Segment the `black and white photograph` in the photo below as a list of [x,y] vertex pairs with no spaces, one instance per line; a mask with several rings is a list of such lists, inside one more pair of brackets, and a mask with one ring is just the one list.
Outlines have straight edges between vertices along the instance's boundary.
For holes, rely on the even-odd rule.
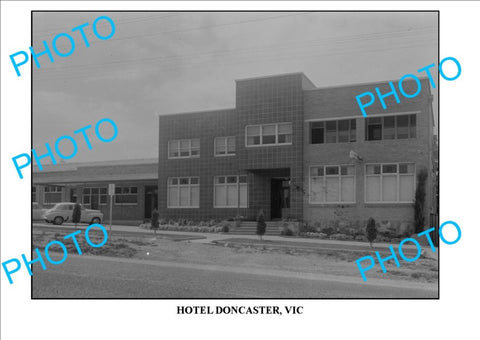
[[399,340],[409,337],[475,338],[476,313],[471,310],[479,301],[476,252],[479,235],[476,194],[480,189],[471,172],[476,169],[478,124],[476,109],[480,55],[475,35],[480,29],[477,2],[425,1],[16,1],[0,1],[1,154],[0,237],[0,336],[5,339],[199,339],[220,340],[322,338],[332,339]]
[[[58,262],[67,256],[65,262],[44,270],[41,262],[34,265],[32,298],[277,298],[438,298],[438,257],[424,235],[398,246],[399,242],[438,224],[438,106],[437,77],[416,70],[438,62],[438,11],[398,12],[42,12],[32,12],[33,50],[43,50],[43,42],[53,39],[50,52],[37,57],[40,68],[33,67],[33,144],[35,152],[32,162],[33,247],[45,251]],[[108,228],[108,241],[98,248],[85,240],[88,226],[101,223]],[[100,244],[105,237],[96,226],[91,232]],[[70,234],[78,229],[78,250]],[[431,234],[434,246],[438,248],[438,235]],[[53,240],[64,243],[46,247]],[[70,35],[54,36],[68,30]]]

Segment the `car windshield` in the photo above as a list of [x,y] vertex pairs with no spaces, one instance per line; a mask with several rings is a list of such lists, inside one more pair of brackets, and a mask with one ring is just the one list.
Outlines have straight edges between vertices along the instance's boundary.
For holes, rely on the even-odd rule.
[[69,210],[70,208],[70,204],[65,204],[59,203],[61,204],[57,204],[54,206],[54,210]]

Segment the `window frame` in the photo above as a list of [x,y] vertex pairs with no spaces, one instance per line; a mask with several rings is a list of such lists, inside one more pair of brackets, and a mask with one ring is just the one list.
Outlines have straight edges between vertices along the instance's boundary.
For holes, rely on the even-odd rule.
[[31,197],[32,201],[31,203],[38,203],[38,191],[36,186],[34,185],[32,185]]
[[[369,163],[364,165],[364,200],[365,204],[406,204],[413,204],[415,199],[416,181],[416,163],[412,162],[386,162],[384,163]],[[386,173],[386,176],[396,176],[396,201],[383,201],[383,176],[384,178],[383,167],[386,165],[396,165],[397,169],[396,173]],[[404,177],[409,176],[413,176],[413,197],[412,201],[400,201],[400,177]],[[380,184],[379,188],[380,196],[380,201],[367,201],[367,177],[380,177]],[[400,165],[404,165],[402,164],[413,165],[413,172],[404,174],[400,173]],[[376,165],[380,166],[380,174],[367,174],[367,166],[376,166]]]
[[[225,157],[236,156],[236,149],[237,151],[236,144],[236,136],[223,136],[219,137],[215,137],[214,140],[214,157]],[[217,149],[216,148],[218,139],[224,139],[225,153],[223,154],[217,153]],[[228,153],[228,142],[229,138],[234,140],[235,151],[232,153]]]
[[[63,188],[62,186],[52,185],[45,185],[43,189],[43,199],[44,205],[56,204],[57,203],[62,203],[63,199],[63,195],[64,193]],[[47,193],[48,195],[50,193],[60,193],[60,200],[55,202],[47,202],[46,197]],[[47,187],[51,187],[55,188],[55,191],[52,191],[48,190],[47,192]],[[59,189],[61,190],[56,190]]]
[[[105,186],[87,186],[82,188],[82,205],[87,205],[91,206],[91,198],[93,195],[97,195],[98,197],[98,204],[101,205],[107,205],[108,201],[108,188]],[[85,196],[89,196],[90,198],[90,203],[86,203],[84,202],[84,198]],[[107,198],[106,199],[105,203],[101,203],[101,196],[105,196]],[[92,194],[91,190],[93,189],[98,189],[98,193],[96,194]],[[89,194],[85,194],[84,190],[86,189],[90,189],[90,193]],[[105,189],[106,190],[105,194],[101,194],[101,189]]]
[[[196,209],[200,208],[200,176],[183,176],[179,177],[167,177],[167,209]],[[189,200],[190,206],[180,206],[180,187],[189,187]],[[170,206],[170,187],[176,187],[178,191],[178,206]],[[191,197],[192,193],[192,187],[198,187],[198,196],[199,194],[198,202],[198,206],[191,206],[192,201]],[[188,184],[180,184],[180,180],[188,177]],[[177,184],[174,185],[169,182],[174,179],[177,179]],[[193,178],[197,178],[197,184],[191,184]]]
[[[323,205],[356,204],[357,198],[356,196],[357,176],[356,166],[352,164],[330,164],[328,165],[310,165],[309,168],[308,181],[309,179],[309,189],[308,194],[309,200],[309,204],[314,205]],[[326,189],[324,193],[323,201],[319,202],[312,201],[312,168],[318,168],[323,166],[323,176],[314,176],[317,177],[323,177],[323,184],[326,188],[326,178],[328,177],[332,178],[334,177],[338,178],[339,182],[338,186],[339,190],[339,201],[332,202],[326,200]],[[341,201],[342,191],[342,184],[341,177],[353,178],[353,201]],[[345,167],[343,166],[352,167],[354,171],[353,175],[341,175],[341,167]],[[326,175],[326,167],[338,167],[338,175]]]
[[[309,140],[310,145],[330,144],[349,143],[353,143],[357,142],[357,123],[356,118],[345,118],[341,119],[331,119],[310,121],[308,122]],[[313,143],[313,135],[312,131],[313,129],[313,125],[318,123],[322,123],[322,127],[316,127],[315,129],[323,129],[323,141],[320,143]],[[348,141],[339,141],[340,137],[340,130],[339,128],[340,122],[348,122],[347,137]],[[327,124],[334,122],[335,124],[335,142],[327,142],[327,134],[328,136]],[[352,132],[355,131],[354,135],[353,133],[354,138],[352,138]],[[354,130],[351,126],[355,125]]]
[[[198,158],[200,157],[201,143],[200,138],[192,138],[188,139],[179,139],[169,140],[167,144],[167,158],[170,159],[183,159],[194,158]],[[187,141],[188,141],[188,151],[189,155],[187,156],[181,156],[180,154],[182,149],[181,147],[181,143]],[[170,145],[175,142],[179,143],[178,144],[177,150],[178,156],[171,156],[170,153]],[[198,155],[192,155],[192,141],[195,141],[193,140],[198,140],[199,147],[198,148]]]
[[[130,206],[134,205],[138,205],[138,196],[139,192],[138,190],[138,186],[122,185],[117,186],[116,184],[115,189],[116,192],[118,190],[116,189],[121,189],[128,188],[130,192],[128,193],[119,193],[115,192],[114,196],[114,200],[113,204],[116,205],[122,206],[126,206],[130,205]],[[118,196],[122,196],[124,195],[128,195],[133,196],[134,194],[136,198],[136,202],[134,203],[119,203],[117,202],[117,198]],[[135,193],[131,193],[131,189],[134,188],[135,188],[137,192]]]
[[[243,209],[249,207],[248,190],[249,192],[248,181],[248,177],[245,173],[245,175],[219,175],[213,177],[213,207],[216,209],[236,209],[240,208]],[[236,177],[237,198],[241,197],[240,196],[239,191],[241,186],[246,187],[246,205],[241,205],[239,200],[236,205],[234,206],[224,205],[220,205],[220,206],[216,204],[216,187],[219,186],[226,186],[224,187],[232,186],[232,184],[227,183],[227,177]],[[216,179],[224,176],[225,180],[224,183],[216,184]],[[246,181],[245,183],[240,183],[240,177],[245,177]]]
[[[278,123],[268,123],[260,124],[246,125],[244,133],[245,133],[245,148],[259,147],[282,146],[293,145],[293,122],[280,122]],[[275,125],[275,143],[271,143],[265,144],[263,142],[263,132],[264,126],[270,126]],[[279,125],[290,125],[292,131],[290,135],[291,142],[279,143]],[[260,143],[256,144],[248,145],[248,127],[260,127]],[[284,135],[286,134],[281,134]],[[267,135],[270,136],[272,135]]]
[[[410,112],[406,113],[383,115],[376,115],[367,117],[365,123],[365,142],[379,141],[398,140],[402,140],[417,139],[417,115],[421,112]],[[369,130],[369,120],[373,119],[378,118],[381,120],[381,139],[370,139]],[[399,138],[398,135],[399,135],[398,131],[399,127],[398,122],[398,117],[405,117],[405,115],[407,120],[407,124],[406,128],[408,136],[405,138]],[[394,124],[393,128],[394,134],[393,138],[385,138],[385,118],[394,118]],[[416,122],[413,127],[412,122]]]

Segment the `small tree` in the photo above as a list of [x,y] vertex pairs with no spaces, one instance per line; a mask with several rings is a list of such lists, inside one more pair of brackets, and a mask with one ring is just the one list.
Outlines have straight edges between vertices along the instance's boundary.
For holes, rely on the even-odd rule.
[[417,180],[417,186],[415,194],[414,212],[415,228],[416,233],[423,231],[425,224],[425,206],[426,184],[426,180],[428,176],[427,170],[423,169],[418,173]]
[[80,221],[81,217],[81,207],[79,203],[75,203],[72,214],[72,222],[75,223],[75,227],[77,227],[77,225]]
[[367,238],[370,243],[370,247],[372,248],[373,247],[372,244],[375,239],[376,239],[377,235],[377,229],[375,220],[373,218],[369,218],[368,222],[367,223],[366,230]]
[[159,213],[157,209],[154,209],[152,212],[151,224],[155,234],[156,234],[156,232],[159,227]]
[[266,230],[266,225],[263,210],[261,210],[257,218],[257,225],[256,234],[259,235],[260,239],[261,240],[262,240],[262,236],[265,234]]

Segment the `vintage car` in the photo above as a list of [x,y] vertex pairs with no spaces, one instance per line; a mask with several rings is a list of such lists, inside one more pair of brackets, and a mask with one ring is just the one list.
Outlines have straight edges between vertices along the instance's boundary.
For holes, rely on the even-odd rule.
[[[49,209],[44,213],[43,218],[47,223],[52,223],[56,225],[60,225],[64,222],[71,221],[72,219],[72,215],[75,203],[57,203],[53,208]],[[80,223],[84,223],[91,224],[101,223],[103,217],[103,213],[98,210],[87,209],[81,206],[81,212]]]

